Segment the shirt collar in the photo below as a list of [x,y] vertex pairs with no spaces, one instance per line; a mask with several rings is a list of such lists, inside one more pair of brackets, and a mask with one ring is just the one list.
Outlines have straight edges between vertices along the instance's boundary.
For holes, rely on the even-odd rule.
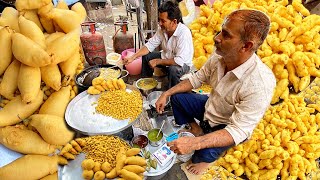
[[179,22],[175,31],[173,34],[173,36],[178,36],[178,34],[180,31],[182,25],[181,22]]
[[245,62],[236,68],[231,71],[238,79],[242,79],[241,78],[249,68],[253,66],[255,62],[256,57],[257,57],[255,53],[253,53],[253,55]]

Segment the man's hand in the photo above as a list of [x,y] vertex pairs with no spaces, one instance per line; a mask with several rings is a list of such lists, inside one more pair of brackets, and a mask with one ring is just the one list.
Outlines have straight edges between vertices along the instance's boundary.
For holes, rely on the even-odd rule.
[[153,70],[158,64],[159,66],[159,62],[158,59],[152,59],[154,60],[150,60],[149,63],[150,66]]
[[156,110],[159,114],[163,114],[162,113],[164,110],[167,100],[167,95],[166,97],[165,93],[162,93],[160,97],[158,99],[155,104],[156,108]]
[[178,154],[188,154],[197,149],[195,147],[194,149],[195,142],[194,144],[195,137],[181,137],[176,140],[168,143],[167,144],[170,148],[173,151]]
[[134,59],[134,54],[133,56],[127,57],[126,56],[123,60],[123,64],[126,65],[134,61],[135,57]]

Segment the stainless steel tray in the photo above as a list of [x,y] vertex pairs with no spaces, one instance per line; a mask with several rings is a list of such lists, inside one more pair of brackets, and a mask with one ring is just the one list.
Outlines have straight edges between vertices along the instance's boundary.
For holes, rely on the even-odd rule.
[[10,149],[9,149],[3,145],[1,143],[0,146],[0,168],[6,165],[19,158],[23,156],[23,154],[16,152]]
[[[58,172],[59,180],[83,180],[82,174],[83,170],[82,171],[81,165],[82,161],[86,158],[84,153],[79,153],[81,154],[77,155],[75,160],[69,161],[68,165],[63,166],[59,166]],[[167,172],[168,172],[175,162],[176,158],[176,154],[170,161],[163,166],[160,166],[158,163],[157,169],[152,169],[148,172],[144,173],[145,178],[143,179],[149,179],[146,177],[155,177],[160,176]],[[161,146],[157,147],[153,147],[149,145],[146,148],[152,153],[156,151]],[[114,178],[117,179],[119,178]]]
[[[175,153],[174,157],[165,164],[162,167],[158,162],[156,169],[150,168],[150,170],[145,172],[144,175],[145,176],[150,177],[154,177],[163,175],[163,174],[168,172],[175,162],[176,160],[177,155]],[[151,154],[158,150],[163,144],[157,147],[154,147],[149,144],[146,146],[146,150],[150,151]],[[155,158],[153,157],[152,157],[153,159]],[[165,141],[164,143],[166,143]]]
[[[95,112],[95,108],[96,104],[93,103],[98,101],[99,95],[91,95],[84,91],[76,96],[68,105],[66,110],[65,117],[67,123],[70,127],[79,132],[86,135],[109,135],[118,133],[132,125],[136,120],[140,118],[141,112],[135,121],[129,122],[129,119],[123,120],[118,120],[112,117],[99,114]],[[138,90],[128,85],[126,91],[129,92],[133,90]]]

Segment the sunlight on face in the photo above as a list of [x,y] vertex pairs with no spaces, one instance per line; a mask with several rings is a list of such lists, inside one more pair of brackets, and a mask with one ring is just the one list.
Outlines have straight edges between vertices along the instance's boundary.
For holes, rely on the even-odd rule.
[[174,27],[176,23],[176,19],[172,20],[168,19],[168,13],[166,12],[161,13],[159,15],[159,19],[158,21],[159,25],[164,32],[170,32],[174,31]]
[[238,56],[239,52],[239,51],[243,45],[242,41],[241,40],[241,35],[240,33],[243,26],[243,22],[239,20],[235,19],[226,19],[223,24],[222,26],[222,30],[221,31],[215,38],[216,53],[224,57],[231,57]]

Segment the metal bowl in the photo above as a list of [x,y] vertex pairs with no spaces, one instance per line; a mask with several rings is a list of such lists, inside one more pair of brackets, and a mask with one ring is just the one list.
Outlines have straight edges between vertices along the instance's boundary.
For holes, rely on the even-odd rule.
[[[157,87],[158,83],[158,81],[156,79],[152,78],[140,78],[135,84],[138,89],[140,90],[143,95],[147,96]],[[149,88],[146,88],[141,85],[142,82],[146,83],[147,84],[155,83],[153,84],[155,85]]]
[[139,136],[134,136],[131,141],[131,145],[132,147],[137,146],[140,148],[145,148],[148,144],[148,138],[144,135],[137,135]]
[[[147,100],[150,106],[153,106],[151,107],[156,108],[155,104],[156,102],[163,92],[164,91],[155,91],[151,92],[147,97]],[[168,98],[165,106],[167,106],[170,102],[170,98]]]
[[[149,131],[147,135],[149,140],[149,144],[152,146],[156,147],[163,144],[163,134],[162,130],[161,132],[159,128],[155,128],[157,129],[153,129]],[[152,139],[157,135],[159,131],[160,131],[158,138],[159,139]]]

